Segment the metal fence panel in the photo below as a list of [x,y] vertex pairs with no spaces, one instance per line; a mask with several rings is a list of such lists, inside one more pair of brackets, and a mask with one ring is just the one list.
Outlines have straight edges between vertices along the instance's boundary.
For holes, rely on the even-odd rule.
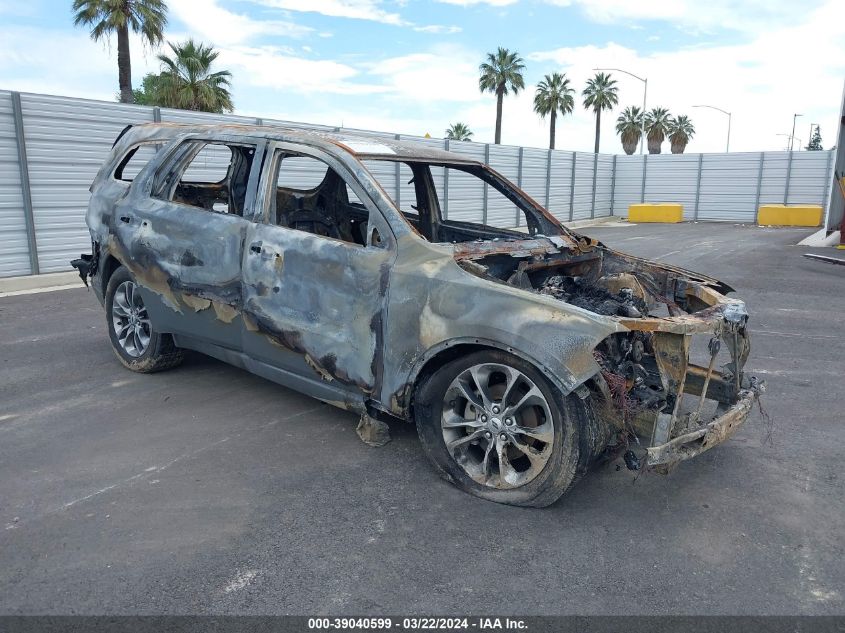
[[756,222],[756,209],[755,205],[759,164],[759,153],[733,153],[729,154],[703,154],[698,220],[710,221]]
[[570,214],[570,194],[572,182],[572,166],[574,158],[574,152],[555,150],[552,155],[551,168],[551,181],[549,187],[549,202],[548,209],[558,220],[567,221]]
[[760,190],[760,204],[772,203],[775,204],[782,204],[784,199],[788,159],[788,152],[767,152],[764,156],[762,176]]
[[590,218],[592,203],[592,185],[594,154],[586,152],[576,152],[577,158],[575,174],[574,209],[572,217],[573,220],[581,220]]
[[256,117],[250,117],[202,112],[189,111],[166,108],[160,108],[162,122],[186,124],[239,124],[252,125],[256,124]]
[[38,258],[41,272],[63,271],[69,269],[69,260],[90,251],[90,235],[84,221],[89,197],[89,187],[118,134],[128,124],[152,121],[153,108],[34,94],[22,94],[21,99],[32,192],[33,211],[38,247]]
[[[514,227],[516,223],[516,210],[514,204],[500,193],[491,188],[488,192],[488,216],[487,221],[488,225],[500,227]],[[490,145],[490,166],[495,170],[516,184],[518,177],[519,147]]]
[[[261,124],[265,126],[279,127],[291,129],[313,130],[325,132],[332,132],[335,128],[331,126],[315,125],[297,122],[293,122],[284,120],[271,119],[261,118]],[[253,119],[253,123],[257,120]]]
[[613,189],[613,155],[608,155],[600,154],[598,157],[596,183],[595,208],[594,218],[611,216],[611,197]]
[[545,198],[547,174],[548,150],[532,148],[525,148],[523,152],[523,160],[522,189],[541,205],[545,205]]
[[614,195],[613,216],[627,217],[629,205],[641,202],[641,191],[643,167],[644,160],[642,155],[618,155],[616,163],[616,178]]
[[[449,218],[458,221],[482,222],[483,214],[484,182],[475,176],[455,170],[450,170],[449,179]],[[485,144],[457,141],[449,141],[449,150],[469,158],[483,162],[485,158]]]
[[0,277],[7,276],[25,275],[31,273],[22,193],[15,127],[13,115],[11,93],[7,91],[0,91]]
[[[670,155],[649,155],[648,159],[645,195],[645,202],[656,203],[667,202],[683,204],[685,220],[692,220],[694,216],[698,172],[699,154],[684,154]],[[641,187],[641,172],[639,172],[635,186]],[[619,190],[619,182],[617,182],[617,193]]]
[[828,192],[827,165],[830,159],[830,151],[802,151],[794,153],[790,173],[789,189],[787,204],[824,204]]

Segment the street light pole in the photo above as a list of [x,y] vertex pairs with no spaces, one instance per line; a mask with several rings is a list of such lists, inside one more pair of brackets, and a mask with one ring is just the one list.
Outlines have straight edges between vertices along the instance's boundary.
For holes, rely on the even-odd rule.
[[798,116],[803,116],[803,114],[795,113],[793,116],[793,126],[790,141],[789,152],[793,151],[793,146],[795,131],[796,120]]
[[611,71],[624,73],[637,79],[644,83],[643,109],[642,112],[641,134],[640,145],[640,153],[642,156],[645,137],[645,117],[647,98],[647,91],[648,79],[641,77],[623,69],[615,68],[594,68],[593,71]]
[[646,102],[647,94],[648,78],[643,78],[644,86],[643,108],[642,113],[642,130],[640,144],[640,153],[642,156],[646,134],[645,131]]
[[727,138],[726,145],[726,153],[729,152],[729,148],[731,127],[731,120],[732,116],[731,113],[718,107],[710,105],[695,105],[691,107],[698,108],[708,108],[713,109],[719,111],[728,116]]

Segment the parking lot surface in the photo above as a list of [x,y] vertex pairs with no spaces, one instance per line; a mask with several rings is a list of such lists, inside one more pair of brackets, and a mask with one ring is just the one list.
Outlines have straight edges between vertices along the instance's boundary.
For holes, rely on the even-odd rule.
[[0,299],[0,613],[111,614],[321,614],[840,614],[845,612],[845,503],[843,499],[843,376],[845,369],[845,279],[841,268],[801,258],[806,249],[793,245],[811,231],[708,224],[594,227],[583,232],[621,250],[706,272],[733,285],[749,305],[752,352],[746,369],[769,383],[763,404],[773,420],[768,426],[757,411],[734,438],[666,475],[637,475],[611,465],[595,470],[554,506],[542,510],[507,507],[468,496],[438,478],[422,453],[412,425],[392,424],[393,441],[383,448],[368,448],[355,435],[356,417],[206,357],[192,353],[179,369],[152,375],[135,375],[122,368],[109,347],[104,314],[92,293],[83,288]]

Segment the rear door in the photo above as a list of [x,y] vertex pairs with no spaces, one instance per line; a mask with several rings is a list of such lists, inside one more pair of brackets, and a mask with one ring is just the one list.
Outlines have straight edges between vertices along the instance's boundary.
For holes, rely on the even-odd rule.
[[118,249],[139,283],[155,329],[187,336],[237,350],[242,348],[243,322],[239,315],[241,300],[241,264],[244,240],[252,215],[264,143],[240,138],[219,137],[215,138],[188,138],[173,148],[148,178],[137,177],[128,197],[119,203],[114,215],[114,231]]
[[244,309],[247,316],[244,349],[253,358],[308,379],[326,382],[357,397],[370,395],[380,387],[388,271],[397,251],[393,235],[375,203],[343,164],[325,152],[281,142],[270,146],[258,199],[263,199],[261,220],[248,227],[243,258]]

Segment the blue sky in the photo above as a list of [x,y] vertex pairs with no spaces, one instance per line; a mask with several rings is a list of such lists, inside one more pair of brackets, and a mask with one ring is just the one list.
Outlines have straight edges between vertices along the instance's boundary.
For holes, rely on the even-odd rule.
[[[546,72],[565,71],[579,94],[594,67],[620,67],[649,78],[648,106],[660,105],[693,118],[697,131],[687,151],[723,151],[728,119],[717,111],[692,108],[698,104],[711,104],[733,112],[731,150],[742,151],[782,149],[792,125],[792,113],[802,113],[795,135],[805,143],[810,123],[820,123],[825,146],[832,144],[845,76],[845,13],[840,1],[680,0],[442,0],[171,0],[167,38],[178,42],[191,35],[220,49],[219,65],[234,74],[233,94],[237,113],[440,137],[450,122],[467,122],[479,141],[492,140],[496,100],[477,90],[477,68],[486,53],[501,45],[518,51],[526,61],[526,91],[505,101],[503,143],[543,146],[548,144],[548,124],[531,112],[534,86]],[[89,41],[86,30],[72,27],[70,0],[0,0],[0,88],[113,100],[117,88],[116,47]],[[557,148],[591,150],[595,120],[577,99],[576,111],[558,123]],[[620,90],[620,107],[603,116],[601,151],[622,151],[612,125],[622,106],[642,104],[643,83],[616,72]],[[135,39],[132,46],[134,82],[159,67],[154,53]]]

